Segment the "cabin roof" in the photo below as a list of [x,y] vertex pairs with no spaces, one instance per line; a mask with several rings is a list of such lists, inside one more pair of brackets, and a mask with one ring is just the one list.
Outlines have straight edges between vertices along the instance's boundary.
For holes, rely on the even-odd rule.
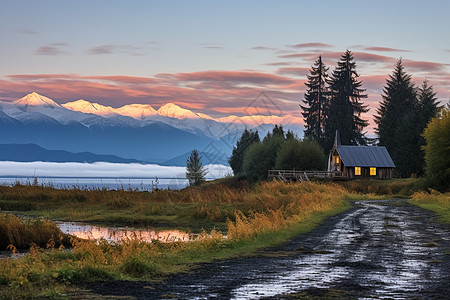
[[384,146],[338,146],[336,149],[340,156],[342,161],[346,167],[367,167],[390,168],[396,168],[387,150]]

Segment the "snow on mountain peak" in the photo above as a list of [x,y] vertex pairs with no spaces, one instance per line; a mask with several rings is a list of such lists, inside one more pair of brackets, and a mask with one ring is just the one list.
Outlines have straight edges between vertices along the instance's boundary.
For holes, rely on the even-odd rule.
[[104,106],[100,104],[96,103],[92,103],[88,101],[82,99],[75,101],[66,103],[62,105],[64,108],[85,113],[90,113],[98,115],[112,115],[116,114],[113,107],[108,106]]
[[156,115],[157,111],[150,105],[146,104],[129,104],[131,105],[126,105],[114,110],[118,113],[118,114],[135,118],[136,119],[143,119],[147,117]]
[[159,108],[157,112],[159,115],[174,118],[180,119],[193,118],[199,118],[199,116],[191,111],[187,109],[184,109],[177,105],[173,103],[167,103]]
[[24,107],[30,106],[43,107],[49,107],[53,108],[57,107],[61,107],[61,106],[49,98],[38,94],[39,93],[33,92],[12,103],[16,105]]

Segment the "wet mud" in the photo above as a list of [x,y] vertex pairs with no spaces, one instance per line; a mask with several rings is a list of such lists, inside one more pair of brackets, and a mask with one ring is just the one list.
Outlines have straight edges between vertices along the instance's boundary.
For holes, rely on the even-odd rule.
[[163,283],[115,281],[91,284],[86,288],[96,295],[133,297],[139,299],[334,299],[450,299],[450,227],[436,223],[434,214],[411,205],[401,199],[392,201],[373,201],[355,202],[354,208],[343,214],[332,217],[311,232],[298,237],[275,249],[265,249],[253,257],[223,261],[201,265],[190,273],[171,276]]

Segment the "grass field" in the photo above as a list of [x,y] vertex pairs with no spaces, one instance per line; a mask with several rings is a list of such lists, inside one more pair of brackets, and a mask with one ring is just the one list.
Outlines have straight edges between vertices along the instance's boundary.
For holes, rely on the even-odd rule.
[[[198,263],[228,258],[250,255],[261,248],[279,245],[291,238],[312,229],[329,216],[350,208],[350,200],[358,200],[412,195],[412,203],[440,212],[444,220],[448,220],[449,194],[415,192],[424,183],[420,180],[365,181],[343,182],[338,184],[305,182],[299,183],[266,182],[250,187],[245,183],[229,178],[208,183],[198,188],[188,188],[178,191],[162,190],[151,193],[134,191],[81,190],[77,189],[60,190],[47,187],[29,186],[0,187],[0,208],[30,215],[62,220],[94,222],[106,224],[176,228],[201,233],[195,242],[163,243],[159,242],[147,243],[131,240],[116,244],[73,239],[69,241],[44,221],[22,221],[12,216],[4,216],[0,220],[0,239],[14,232],[31,251],[21,259],[0,259],[0,296],[6,298],[30,298],[40,296],[58,298],[85,282],[117,279],[138,280],[160,280],[169,274],[188,270]],[[9,239],[10,249],[14,250],[17,239]],[[34,234],[20,234],[34,229]],[[34,236],[42,236],[39,242],[34,240]]]
[[[333,184],[268,182],[250,188],[244,184],[231,188],[229,183],[221,181],[195,189],[187,189],[180,191],[159,191],[152,194],[130,191],[99,191],[57,190],[30,186],[2,187],[0,204],[6,203],[22,209],[27,208],[19,199],[34,206],[26,213],[70,219],[77,215],[77,220],[86,220],[95,214],[95,220],[109,223],[116,221],[111,217],[117,210],[123,217],[120,222],[134,222],[136,211],[141,210],[138,218],[145,224],[154,217],[169,216],[165,209],[172,215],[166,225],[177,224],[177,220],[182,220],[187,224],[192,221],[194,228],[202,224],[224,227],[223,231],[213,230],[203,231],[194,242],[181,242],[171,243],[128,241],[118,244],[71,239],[72,251],[67,251],[52,240],[43,247],[33,243],[28,254],[20,259],[0,259],[0,293],[6,297],[26,298],[38,295],[61,295],[80,283],[99,280],[122,279],[159,280],[168,274],[188,270],[193,264],[226,258],[248,255],[260,248],[278,245],[290,238],[313,228],[328,216],[343,211],[349,207],[349,200],[359,196],[347,192],[343,187]],[[72,212],[76,209],[84,209],[84,212]]]

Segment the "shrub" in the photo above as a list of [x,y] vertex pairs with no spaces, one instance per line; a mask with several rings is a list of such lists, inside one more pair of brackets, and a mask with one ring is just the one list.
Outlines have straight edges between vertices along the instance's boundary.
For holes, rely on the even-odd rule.
[[310,140],[300,141],[292,138],[282,145],[281,146],[277,153],[275,168],[288,170],[292,169],[301,170],[324,170],[326,167],[326,157],[323,151],[317,142]]

